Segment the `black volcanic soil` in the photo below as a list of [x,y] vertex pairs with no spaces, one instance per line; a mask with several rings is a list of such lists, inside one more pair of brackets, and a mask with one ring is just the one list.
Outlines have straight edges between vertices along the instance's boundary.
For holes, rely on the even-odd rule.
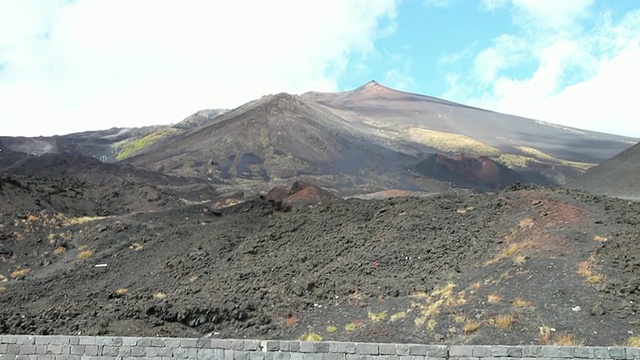
[[[133,201],[146,203],[143,212],[128,213],[123,206],[113,207],[101,217],[84,217],[99,212],[76,207],[74,196],[61,196],[44,207],[32,208],[29,199],[41,198],[38,188],[57,186],[54,179],[4,178],[0,192],[4,206],[0,218],[0,323],[1,333],[52,334],[244,337],[295,339],[310,334],[337,340],[443,343],[528,344],[566,342],[567,338],[590,345],[624,344],[631,333],[640,332],[637,314],[640,302],[640,259],[637,246],[640,218],[640,204],[594,196],[574,190],[513,187],[497,194],[444,195],[383,200],[325,199],[322,203],[284,212],[276,211],[276,204],[256,197],[238,205],[214,210],[210,204],[176,205],[168,194],[160,193],[158,202]],[[64,183],[64,191],[87,192],[86,183]],[[550,329],[548,338],[541,335],[541,329]]]

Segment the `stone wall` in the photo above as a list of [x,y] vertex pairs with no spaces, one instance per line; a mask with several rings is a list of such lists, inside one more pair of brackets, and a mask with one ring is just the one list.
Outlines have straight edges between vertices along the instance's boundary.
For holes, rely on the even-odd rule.
[[460,346],[405,344],[389,344],[342,342],[314,342],[300,341],[254,340],[171,338],[65,336],[0,335],[0,359],[85,359],[89,360],[110,359],[210,359],[233,360],[406,360],[541,360],[553,359],[564,360],[586,359],[640,360],[640,348],[622,347],[570,347],[548,346]]

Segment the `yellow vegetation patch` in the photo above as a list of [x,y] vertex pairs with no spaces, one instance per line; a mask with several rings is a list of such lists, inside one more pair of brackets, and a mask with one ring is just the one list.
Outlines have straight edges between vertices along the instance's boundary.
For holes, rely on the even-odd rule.
[[69,218],[63,215],[60,215],[63,221],[63,226],[67,226],[76,225],[82,224],[106,218],[107,217],[99,216],[95,216],[93,217],[89,216],[73,218]]
[[54,249],[53,254],[56,255],[60,255],[66,252],[66,248],[62,247],[58,247]]
[[322,341],[323,339],[323,338],[320,334],[314,333],[306,333],[308,334],[303,334],[299,339],[302,341]]
[[0,275],[0,283],[7,282],[8,282],[8,281],[7,277],[1,274]]
[[164,293],[162,292],[158,292],[153,295],[153,296],[154,299],[158,300],[162,300],[166,298],[168,296]]
[[93,256],[94,252],[91,250],[84,250],[80,252],[79,252],[77,256],[77,259],[82,260],[87,260],[91,258]]
[[2,286],[0,286],[0,293],[4,292],[5,290],[6,292],[6,287]]
[[446,153],[462,154],[463,153],[493,157],[498,157],[502,154],[500,150],[461,134],[443,132],[419,128],[413,128],[408,131],[408,136],[412,141],[424,144],[430,147]]
[[626,346],[631,347],[640,347],[640,336],[630,336],[627,341]]
[[328,325],[326,327],[326,332],[330,334],[333,333],[337,332],[338,328],[336,326]]
[[115,293],[119,295],[123,295],[128,293],[128,289],[126,288],[120,288],[116,290]]
[[408,312],[402,311],[391,315],[389,320],[392,322],[396,321],[403,318],[406,318]]
[[525,146],[518,146],[517,148],[524,153],[529,156],[547,162],[553,162],[585,171],[596,165],[591,163],[576,162],[553,157],[545,153],[534,148],[529,147]]
[[591,284],[601,283],[605,278],[605,276],[601,274],[595,274],[587,277],[587,282]]
[[560,346],[581,346],[584,342],[584,340],[577,340],[573,334],[566,332],[557,335],[554,339],[554,344]]
[[30,273],[31,269],[29,268],[25,268],[23,269],[17,270],[11,273],[10,276],[11,278],[16,279],[21,278],[25,276]]
[[512,303],[513,306],[517,308],[522,308],[529,307],[533,306],[532,302],[528,301],[518,297]]
[[506,329],[510,327],[515,321],[515,317],[512,315],[498,315],[494,320],[494,322],[495,326],[501,329]]
[[463,333],[466,334],[470,334],[476,331],[481,327],[481,323],[480,322],[472,321],[468,321],[463,327]]
[[434,319],[429,319],[427,322],[427,329],[430,331],[435,331],[437,325],[437,321]]
[[373,321],[381,321],[387,318],[387,312],[385,311],[377,313],[375,312],[368,311],[368,318]]
[[604,242],[608,240],[608,238],[603,236],[597,235],[595,236],[594,237],[594,241],[600,242]]
[[487,299],[489,303],[494,304],[499,303],[502,299],[502,298],[499,294],[495,293],[488,295]]
[[514,255],[512,259],[514,263],[515,264],[519,266],[523,265],[526,263],[526,259],[527,259],[525,255]]
[[353,322],[345,325],[345,330],[349,332],[355,331],[357,329],[364,323],[360,322]]

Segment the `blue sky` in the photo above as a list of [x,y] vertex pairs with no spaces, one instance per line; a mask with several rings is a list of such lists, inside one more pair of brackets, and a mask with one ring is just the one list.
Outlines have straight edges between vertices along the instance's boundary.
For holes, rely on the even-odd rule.
[[0,135],[47,135],[121,126],[136,126],[174,123],[202,108],[232,108],[271,92],[346,91],[373,80],[401,90],[425,94],[483,108],[579,128],[640,137],[639,112],[634,88],[640,81],[640,2],[628,0],[605,1],[587,0],[341,0],[307,1],[289,0],[220,2],[203,0],[168,1],[150,0],[0,0]]

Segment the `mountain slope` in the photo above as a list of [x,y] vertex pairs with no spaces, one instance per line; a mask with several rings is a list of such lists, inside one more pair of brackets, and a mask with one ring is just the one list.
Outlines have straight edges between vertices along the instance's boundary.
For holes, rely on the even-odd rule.
[[216,118],[212,123],[161,143],[156,150],[146,152],[128,159],[130,163],[165,172],[223,180],[232,183],[252,181],[265,183],[307,175],[316,177],[321,182],[342,187],[384,185],[411,187],[406,178],[395,176],[416,163],[415,157],[384,147],[371,138],[366,138],[354,130],[348,122],[314,103],[293,95],[279,94],[266,96]]
[[582,189],[598,195],[605,195],[622,198],[640,200],[640,183],[637,178],[640,173],[640,143],[639,143],[599,165],[591,169],[581,176],[568,183],[567,186],[573,188]]
[[427,96],[402,92],[384,86],[372,81],[354,90],[340,93],[327,93],[309,92],[301,96],[323,105],[329,110],[350,121],[363,132],[383,137],[391,141],[412,143],[425,152],[439,152],[451,155],[467,153],[490,157],[505,165],[516,169],[540,172],[555,182],[564,183],[568,179],[605,160],[634,144],[636,139],[581,130],[484,110],[458,104]]

